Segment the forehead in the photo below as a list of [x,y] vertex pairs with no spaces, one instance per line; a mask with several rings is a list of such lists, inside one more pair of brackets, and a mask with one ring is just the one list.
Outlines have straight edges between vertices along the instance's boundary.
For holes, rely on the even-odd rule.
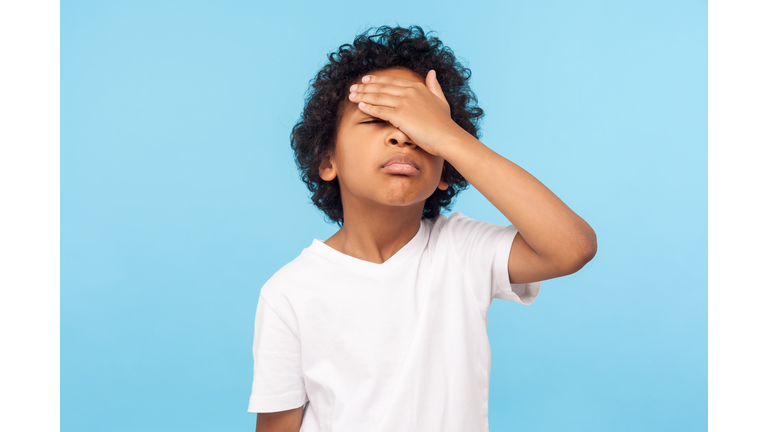
[[[365,75],[384,76],[389,76],[411,80],[417,82],[424,83],[425,78],[406,68],[402,67],[397,67],[380,70],[372,71]],[[345,103],[342,107],[342,119],[361,112],[356,103],[351,103],[348,98],[345,98]],[[352,84],[361,84],[363,76],[359,76]]]

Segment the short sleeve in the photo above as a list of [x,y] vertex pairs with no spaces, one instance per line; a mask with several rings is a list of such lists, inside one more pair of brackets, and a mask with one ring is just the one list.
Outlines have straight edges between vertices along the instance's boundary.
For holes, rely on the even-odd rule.
[[531,304],[538,294],[540,287],[540,282],[513,284],[509,282],[508,267],[509,256],[512,244],[518,232],[514,226],[498,225],[472,219],[459,213],[453,213],[445,225],[453,245],[453,252],[464,270],[475,298],[481,306],[487,309],[494,298],[512,301],[527,305]]
[[253,350],[254,364],[254,376],[251,395],[249,402],[248,412],[275,412],[298,408],[307,402],[302,369],[300,339],[286,324],[264,298],[260,296],[257,305],[255,323],[255,329]]

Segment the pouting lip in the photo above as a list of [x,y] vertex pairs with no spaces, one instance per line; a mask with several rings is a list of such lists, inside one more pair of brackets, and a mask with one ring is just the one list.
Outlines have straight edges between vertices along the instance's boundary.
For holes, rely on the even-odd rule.
[[416,163],[411,157],[406,154],[396,154],[385,162],[381,167],[382,168],[394,164],[406,164],[410,165],[419,170],[419,166]]

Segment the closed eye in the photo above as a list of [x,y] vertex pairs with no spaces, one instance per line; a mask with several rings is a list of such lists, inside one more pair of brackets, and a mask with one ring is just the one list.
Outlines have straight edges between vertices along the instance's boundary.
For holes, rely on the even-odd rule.
[[375,120],[364,121],[366,122],[361,122],[361,124],[379,123],[383,123],[385,121],[378,119],[373,119]]

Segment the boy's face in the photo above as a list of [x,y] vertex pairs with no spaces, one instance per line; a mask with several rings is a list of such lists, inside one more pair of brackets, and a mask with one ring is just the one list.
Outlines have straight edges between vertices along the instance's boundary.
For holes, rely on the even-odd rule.
[[[341,108],[343,113],[340,121],[334,153],[320,168],[321,178],[326,181],[338,179],[345,209],[355,206],[350,204],[400,206],[418,206],[423,209],[424,202],[438,188],[445,190],[449,186],[442,178],[444,159],[426,152],[414,144],[410,138],[390,123],[371,116],[359,110],[357,104],[347,101]],[[424,79],[408,69],[394,68],[369,73],[371,75],[392,76],[424,83]]]

